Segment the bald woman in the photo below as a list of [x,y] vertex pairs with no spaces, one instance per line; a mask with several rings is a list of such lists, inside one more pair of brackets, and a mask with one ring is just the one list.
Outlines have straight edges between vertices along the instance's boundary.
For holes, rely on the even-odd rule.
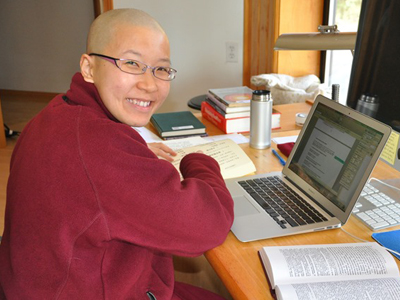
[[0,248],[0,298],[7,299],[194,299],[222,299],[216,295],[199,288],[175,282],[172,256],[197,256],[222,243],[229,231],[233,220],[233,202],[221,176],[217,161],[201,153],[188,154],[182,161],[180,167],[184,180],[168,160],[173,160],[174,151],[160,145],[148,145],[131,126],[144,126],[165,100],[177,71],[171,66],[168,37],[158,23],[144,12],[132,9],[112,10],[97,18],[90,28],[87,45],[87,53],[82,55],[80,62],[81,72],[73,76],[70,89],[64,94],[59,95],[26,126],[19,138],[12,157],[8,184],[4,235]]

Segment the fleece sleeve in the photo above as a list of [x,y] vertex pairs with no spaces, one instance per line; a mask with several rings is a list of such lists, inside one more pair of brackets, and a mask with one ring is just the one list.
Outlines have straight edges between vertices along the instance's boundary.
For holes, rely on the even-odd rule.
[[148,148],[142,139],[133,129],[121,124],[104,124],[90,130],[83,128],[80,133],[82,140],[91,142],[82,144],[82,160],[87,172],[88,180],[92,186],[98,204],[107,221],[111,238],[120,240],[137,245],[177,255],[196,256],[222,243],[230,229],[233,221],[233,201],[220,174],[219,166],[215,160],[203,154],[195,153],[187,155],[182,161],[180,167],[184,180],[180,181],[180,176],[172,164],[155,156]]

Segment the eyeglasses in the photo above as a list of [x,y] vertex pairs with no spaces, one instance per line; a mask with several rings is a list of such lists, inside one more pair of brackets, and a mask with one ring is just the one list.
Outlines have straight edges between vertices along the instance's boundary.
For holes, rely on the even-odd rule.
[[151,69],[153,76],[161,80],[168,81],[174,80],[177,70],[169,67],[164,67],[160,66],[152,67],[138,61],[130,59],[121,59],[95,53],[90,53],[89,56],[96,56],[108,61],[112,62],[123,72],[136,75],[140,75],[145,73],[147,69]]

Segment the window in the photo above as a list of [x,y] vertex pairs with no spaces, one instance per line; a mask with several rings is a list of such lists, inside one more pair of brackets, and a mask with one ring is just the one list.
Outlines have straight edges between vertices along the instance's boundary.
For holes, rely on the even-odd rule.
[[[351,51],[345,50],[336,50],[334,51],[327,51],[326,55],[325,78],[325,83],[330,86],[333,84],[340,84],[340,89],[339,102],[345,105],[346,101],[351,70],[352,60],[353,59]],[[328,24],[331,25],[337,24],[338,30],[342,32],[356,32],[358,28],[358,24],[362,0],[330,0],[329,15],[329,20]]]

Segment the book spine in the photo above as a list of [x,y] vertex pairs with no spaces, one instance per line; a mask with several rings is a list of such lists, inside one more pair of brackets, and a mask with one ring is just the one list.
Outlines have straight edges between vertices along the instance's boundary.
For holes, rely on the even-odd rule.
[[217,105],[212,101],[210,99],[206,98],[207,103],[213,107],[220,115],[226,119],[231,119],[243,117],[249,117],[250,115],[250,111],[243,111],[233,112],[227,113],[223,110]]
[[201,106],[201,110],[202,116],[203,117],[212,123],[224,132],[227,133],[226,130],[226,120],[217,112],[213,109],[211,105],[206,102],[202,102]]
[[249,111],[250,107],[250,105],[235,107],[229,107],[219,101],[209,93],[208,92],[207,97],[208,99],[217,106],[221,109],[227,114],[236,112]]
[[[216,111],[212,105],[206,101],[202,103],[201,108],[202,116],[211,122],[215,125],[220,129],[226,133],[245,133],[249,132],[249,125],[247,126],[247,119],[250,124],[249,117],[241,117],[229,119],[224,118],[218,111]],[[272,115],[271,124],[272,130],[280,129],[280,120],[281,114],[278,112],[274,112]],[[243,120],[246,124],[242,123],[238,124],[239,122],[234,122],[239,119]],[[240,128],[239,131],[237,126],[241,127]],[[238,125],[236,126],[234,124]]]
[[222,98],[216,94],[211,92],[212,91],[208,91],[207,96],[210,97],[214,98],[214,99],[222,104],[227,107],[233,107],[237,108],[245,106],[249,106],[250,104],[250,102],[234,102],[226,100]]
[[159,135],[159,136],[163,137],[163,133],[160,127],[155,119],[151,118],[150,121],[150,122],[156,130]]
[[[241,86],[243,87],[228,88],[222,89],[212,89],[208,90],[208,94],[209,94],[213,96],[222,103],[223,103],[227,106],[232,107],[238,107],[245,106],[250,104],[251,95],[253,91],[249,88],[245,86]],[[233,102],[230,98],[231,97],[235,95],[236,97],[238,94],[245,95],[243,94],[248,94],[249,96],[239,101],[234,100]]]
[[207,137],[208,135],[207,133],[203,133],[203,134],[184,135],[179,136],[175,136],[163,137],[163,140],[174,140],[187,138],[194,137]]
[[213,92],[209,90],[208,93],[208,95],[213,97],[218,101],[227,106],[231,105],[221,97],[220,97],[215,93],[213,93]]
[[206,102],[216,110],[219,114],[225,118],[227,117],[225,117],[227,113],[213,101],[209,98],[206,98]]
[[207,94],[207,98],[211,100],[213,102],[224,111],[226,112],[226,108],[229,107],[221,101],[221,100],[211,93],[209,91]]
[[281,114],[280,112],[273,112],[272,115],[271,122],[271,126],[272,130],[279,129],[281,128],[280,122]]
[[209,91],[207,95],[213,97],[218,101],[224,105],[228,107],[239,107],[249,105],[246,103],[238,103],[230,101],[228,101],[225,99],[210,91]]
[[244,117],[232,119],[226,119],[219,114],[209,103],[203,102],[201,106],[201,111],[203,117],[211,122],[215,125],[225,133],[227,134],[234,133],[248,133],[250,124],[250,117]]

